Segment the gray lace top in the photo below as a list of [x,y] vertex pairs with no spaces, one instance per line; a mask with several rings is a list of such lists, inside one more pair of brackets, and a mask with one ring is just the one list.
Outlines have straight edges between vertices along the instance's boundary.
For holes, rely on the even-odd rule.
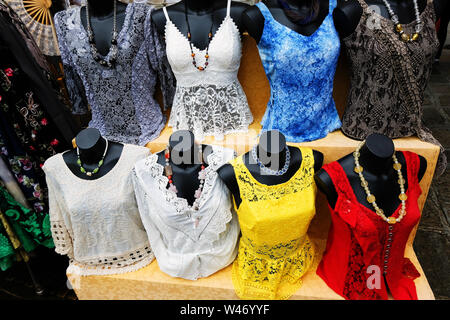
[[[116,65],[113,69],[102,66],[93,59],[88,40],[87,32],[81,22],[80,11],[81,7],[75,7],[55,14],[55,25],[65,73],[67,87],[73,106],[73,114],[83,114],[87,112],[89,104],[92,112],[92,119],[88,126],[98,129],[105,138],[118,142],[143,145],[157,137],[164,126],[165,121],[160,107],[153,97],[157,77],[159,78],[163,92],[165,106],[170,105],[173,98],[173,86],[169,80],[171,71],[163,66],[165,53],[164,42],[159,41],[156,31],[152,33],[152,26],[145,23],[151,9],[147,4],[135,2],[127,5],[125,21],[118,35],[118,46],[119,50]],[[143,63],[148,63],[151,68],[145,68],[145,80],[138,79],[133,86],[132,81],[133,70],[139,70]],[[145,47],[148,51],[145,61],[135,65],[133,64],[136,54]],[[142,103],[136,104],[136,99]]]

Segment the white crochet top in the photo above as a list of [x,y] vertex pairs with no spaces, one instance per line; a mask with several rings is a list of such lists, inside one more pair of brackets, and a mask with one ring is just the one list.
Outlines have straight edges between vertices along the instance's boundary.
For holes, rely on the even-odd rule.
[[56,252],[63,255],[68,255],[70,262],[67,272],[71,274],[82,275],[98,275],[124,273],[137,270],[149,264],[154,258],[146,233],[139,214],[131,179],[131,175],[134,164],[139,160],[146,158],[151,153],[147,148],[125,144],[120,158],[114,167],[105,175],[94,180],[85,180],[78,177],[67,167],[62,154],[57,154],[46,161],[43,168],[46,174],[46,180],[48,185],[51,229]]

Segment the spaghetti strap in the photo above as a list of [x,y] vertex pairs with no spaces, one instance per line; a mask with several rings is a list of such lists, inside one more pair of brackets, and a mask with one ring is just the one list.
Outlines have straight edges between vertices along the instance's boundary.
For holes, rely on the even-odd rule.
[[231,0],[228,0],[227,7],[227,17],[230,17],[231,5]]
[[167,21],[171,22],[170,18],[167,11],[166,7],[164,5],[163,10],[164,14],[167,20]]
[[328,13],[329,15],[332,14],[333,10],[336,8],[337,4],[337,0],[329,0],[329,13]]

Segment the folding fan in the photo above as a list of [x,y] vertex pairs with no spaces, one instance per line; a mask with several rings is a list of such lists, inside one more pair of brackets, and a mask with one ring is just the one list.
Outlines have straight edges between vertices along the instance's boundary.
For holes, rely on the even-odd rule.
[[5,0],[17,14],[24,23],[34,38],[38,46],[45,55],[54,56],[60,55],[57,40],[56,33],[54,28],[53,19],[50,10],[52,4],[52,0]]

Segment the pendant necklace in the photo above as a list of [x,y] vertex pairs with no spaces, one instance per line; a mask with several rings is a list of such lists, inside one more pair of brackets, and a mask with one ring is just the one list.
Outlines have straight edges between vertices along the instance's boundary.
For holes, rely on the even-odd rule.
[[209,49],[212,38],[212,34],[214,22],[214,10],[212,16],[212,20],[209,33],[208,34],[208,41],[207,46],[205,50],[205,62],[204,66],[198,66],[197,63],[195,56],[196,56],[193,49],[192,39],[190,27],[188,17],[188,12],[187,1],[185,1],[185,17],[188,30],[188,32],[187,36],[190,48],[192,60],[194,60],[192,62],[195,68],[200,71],[203,71],[208,67],[209,63]]
[[114,0],[114,5],[113,28],[112,33],[111,46],[109,51],[110,52],[106,55],[110,57],[106,60],[98,51],[95,45],[95,40],[93,31],[90,24],[89,5],[86,1],[86,9],[87,29],[88,37],[91,50],[94,60],[101,65],[109,68],[113,68],[117,60],[118,52],[117,40],[118,36],[117,27],[117,7],[116,0]]
[[81,161],[80,156],[80,152],[78,146],[77,149],[77,163],[80,168],[80,171],[90,177],[98,172],[100,168],[103,164],[104,163],[104,159],[106,155],[108,148],[108,140],[104,138],[106,145],[104,152],[101,159],[98,163],[98,165],[95,169],[91,171],[87,171],[84,167]]
[[382,218],[386,222],[392,225],[397,223],[401,221],[406,214],[406,201],[408,197],[405,192],[405,178],[404,180],[401,170],[402,166],[399,162],[394,152],[392,158],[394,163],[393,168],[397,171],[398,177],[398,183],[400,187],[400,193],[399,198],[401,201],[401,206],[400,213],[398,218],[390,217],[386,217],[383,210],[378,207],[375,196],[370,192],[369,186],[367,181],[363,175],[363,167],[359,164],[360,151],[365,142],[364,140],[357,148],[353,154],[355,163],[354,171],[358,174],[361,181],[361,185],[364,189],[367,197],[367,201],[374,207],[376,214]]

